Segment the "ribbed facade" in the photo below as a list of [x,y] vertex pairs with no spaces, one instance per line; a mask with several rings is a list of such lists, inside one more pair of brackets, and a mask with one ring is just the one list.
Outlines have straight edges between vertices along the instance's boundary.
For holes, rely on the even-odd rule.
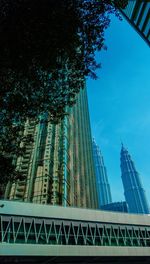
[[150,1],[132,0],[133,1],[128,1],[128,4],[126,8],[124,9],[120,9],[120,10],[129,23],[131,24],[142,37],[147,43],[150,47]]
[[86,89],[83,89],[78,96],[77,104],[72,109],[68,110],[70,112],[61,123],[57,125],[52,124],[47,121],[46,115],[42,117],[39,123],[37,124],[33,121],[27,121],[25,125],[24,134],[33,136],[33,143],[25,146],[26,149],[24,155],[17,160],[17,168],[25,175],[26,179],[13,184],[8,184],[5,193],[5,198],[13,199],[23,201],[37,203],[70,206],[93,208],[97,208],[97,196],[95,178],[94,166],[92,152],[92,145],[91,132]]
[[108,204],[102,206],[101,208],[102,210],[111,211],[122,212],[126,212],[127,214],[128,210],[128,206],[126,202],[124,201],[120,201],[122,202],[115,202]]
[[135,166],[127,150],[127,148],[126,150],[122,144],[121,155],[121,165],[122,179],[124,190],[124,192],[125,198],[129,208],[129,212],[131,213],[148,214],[149,212],[149,208],[144,189],[143,188],[140,178],[139,173],[136,171]]
[[112,202],[112,199],[110,190],[110,186],[108,180],[106,168],[104,164],[104,162],[103,157],[99,148],[94,139],[93,140],[93,151],[94,161],[96,177],[96,183],[98,196],[99,208],[101,208],[101,206],[108,204]]

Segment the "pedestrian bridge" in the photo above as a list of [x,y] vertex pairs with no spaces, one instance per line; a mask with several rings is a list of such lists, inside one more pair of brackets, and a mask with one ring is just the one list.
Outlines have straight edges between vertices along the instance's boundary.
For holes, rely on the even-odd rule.
[[109,212],[97,210],[84,209],[36,204],[2,200],[0,203],[0,213],[1,217],[0,222],[0,260],[4,263],[12,263],[17,261],[21,263],[108,263],[114,263],[111,261],[120,261],[128,264],[127,259],[135,263],[150,263],[150,215],[140,215],[123,213]]

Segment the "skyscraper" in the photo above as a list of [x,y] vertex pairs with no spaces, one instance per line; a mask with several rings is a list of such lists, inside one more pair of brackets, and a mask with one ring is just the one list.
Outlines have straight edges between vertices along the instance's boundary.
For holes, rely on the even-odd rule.
[[101,206],[102,211],[103,210],[110,211],[122,212],[126,212],[127,214],[128,210],[128,206],[126,202],[127,201],[123,201],[119,202],[112,202],[112,203]]
[[148,214],[149,212],[149,208],[144,189],[143,188],[140,178],[139,173],[136,171],[135,166],[127,150],[127,148],[126,150],[122,144],[121,153],[121,165],[122,179],[124,190],[124,192],[125,198],[129,208],[129,212],[131,213],[135,213]]
[[112,202],[112,199],[110,190],[110,186],[108,180],[106,168],[104,164],[104,162],[103,157],[99,148],[94,139],[93,140],[93,151],[94,161],[96,177],[96,183],[98,196],[99,208],[104,205],[108,204]]
[[123,15],[127,20],[134,28],[146,42],[150,47],[150,1],[134,0],[131,1],[128,1],[128,3],[125,9],[121,9],[120,7],[120,10]]
[[33,120],[27,121],[25,125],[24,134],[33,136],[33,143],[26,145],[24,155],[17,160],[17,168],[25,175],[25,180],[17,182],[13,184],[8,183],[5,194],[5,198],[13,199],[23,201],[37,203],[58,205],[83,207],[88,208],[97,208],[97,198],[94,167],[92,152],[92,145],[91,132],[86,89],[80,91],[78,98],[77,103],[72,109],[68,109],[68,114],[60,124],[54,125],[47,121],[46,115],[42,116],[38,124]]

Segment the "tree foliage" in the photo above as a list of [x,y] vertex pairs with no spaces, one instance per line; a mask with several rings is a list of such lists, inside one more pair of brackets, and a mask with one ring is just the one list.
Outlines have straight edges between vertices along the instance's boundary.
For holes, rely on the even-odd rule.
[[[0,131],[1,135],[0,139],[1,143],[0,156],[1,165],[0,170],[4,172],[3,166],[5,162],[11,164],[12,157],[20,155],[20,150],[19,146],[22,139],[23,124],[27,118],[37,118],[41,113],[45,112],[49,113],[48,119],[53,123],[57,123],[64,118],[66,106],[72,106],[75,102],[76,96],[84,86],[85,79],[88,75],[96,79],[96,75],[95,70],[100,66],[96,62],[94,56],[95,51],[105,48],[104,41],[104,31],[109,25],[110,21],[109,14],[114,13],[119,17],[116,6],[121,1],[105,0],[35,0],[0,0],[0,85],[1,89],[0,106]],[[11,173],[8,165],[7,176]]]

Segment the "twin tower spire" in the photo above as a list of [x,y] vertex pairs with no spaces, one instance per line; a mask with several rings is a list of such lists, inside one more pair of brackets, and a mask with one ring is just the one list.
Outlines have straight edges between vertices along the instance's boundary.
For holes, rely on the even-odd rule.
[[121,166],[122,180],[124,189],[124,193],[126,201],[129,207],[129,211],[133,213],[143,213],[148,214],[149,212],[149,208],[145,193],[145,191],[143,188],[141,180],[139,174],[136,169],[134,163],[131,158],[130,153],[129,155],[128,150],[122,145],[121,152],[121,156],[120,160],[121,162]]
[[[125,148],[123,144],[122,144],[120,160],[122,183],[123,181],[124,192],[125,198],[128,205],[129,212],[131,213],[148,214],[149,212],[149,208],[144,189],[143,188],[140,177],[130,156],[127,149]],[[110,186],[108,180],[106,168],[104,164],[103,158],[99,148],[96,143],[94,139],[93,140],[93,150],[95,167],[96,173],[97,187],[99,202],[99,207],[104,206],[102,205],[110,204],[112,201]]]

